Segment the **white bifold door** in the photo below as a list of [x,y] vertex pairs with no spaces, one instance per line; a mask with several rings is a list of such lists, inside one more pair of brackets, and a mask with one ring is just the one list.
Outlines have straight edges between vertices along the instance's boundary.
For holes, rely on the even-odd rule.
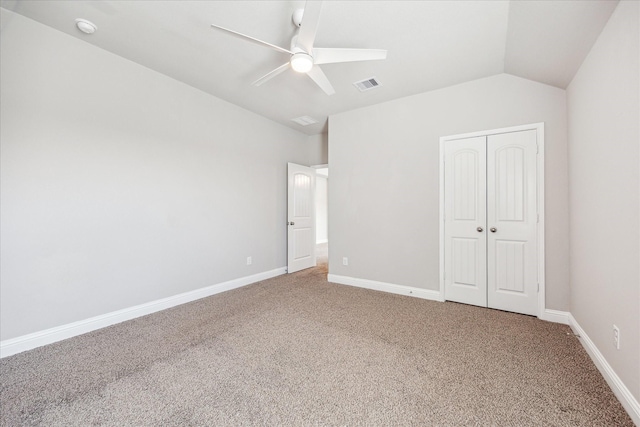
[[537,251],[537,150],[536,129],[447,141],[444,145],[444,269],[445,299],[470,304],[526,314],[536,315],[538,306]]
[[316,266],[315,244],[316,240],[315,229],[315,183],[316,171],[312,168],[288,162],[288,219],[287,223],[288,233],[288,274],[304,269]]

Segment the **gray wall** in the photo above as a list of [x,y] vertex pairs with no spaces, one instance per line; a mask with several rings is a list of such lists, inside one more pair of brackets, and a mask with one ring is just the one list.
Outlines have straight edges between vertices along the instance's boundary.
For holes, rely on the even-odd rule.
[[324,165],[328,163],[328,134],[324,133],[322,134],[307,136],[311,147],[311,154],[313,158],[316,163],[313,165]]
[[[277,124],[124,59],[11,12],[2,9],[1,66],[1,275],[0,338],[4,340],[218,283],[286,266],[286,164],[290,161],[308,165],[322,163],[322,142]],[[247,256],[253,256],[253,265],[246,266]]]
[[[569,125],[571,284],[571,312],[577,321],[637,399],[640,400],[640,201],[639,168],[640,125],[639,2],[621,2],[567,90]],[[621,347],[618,351],[613,345],[613,323],[620,327]]]
[[[439,290],[439,137],[545,121],[546,287],[547,308],[569,310],[568,184],[567,161],[566,95],[564,90],[503,74],[443,89],[331,116],[329,126],[329,161],[331,172],[329,195],[330,274],[340,275],[434,290]],[[349,257],[349,266],[342,266],[342,257]]]

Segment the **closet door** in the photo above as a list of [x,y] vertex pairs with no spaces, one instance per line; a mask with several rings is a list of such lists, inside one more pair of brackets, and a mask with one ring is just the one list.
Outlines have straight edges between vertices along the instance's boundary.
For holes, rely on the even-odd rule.
[[536,161],[537,146],[535,129],[487,136],[487,253],[488,307],[526,314],[537,315],[537,253],[536,230],[537,226]]
[[486,137],[477,137],[450,141],[445,144],[445,158],[444,171],[445,195],[444,199],[445,207],[444,230],[445,294],[447,300],[487,307],[486,240],[487,233],[486,226]]

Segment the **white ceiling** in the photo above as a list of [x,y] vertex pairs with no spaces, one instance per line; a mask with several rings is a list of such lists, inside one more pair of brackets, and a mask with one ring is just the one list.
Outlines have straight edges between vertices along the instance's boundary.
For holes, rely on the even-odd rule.
[[[307,76],[288,71],[259,87],[249,84],[288,60],[288,55],[233,37],[209,27],[214,23],[286,48],[295,30],[291,20],[293,10],[304,7],[303,1],[31,1],[0,0],[1,6],[76,37],[306,134],[325,133],[328,115],[444,87],[504,72],[562,88],[566,88],[616,6],[614,0],[524,1],[327,1],[323,3],[315,46],[388,49],[387,60],[321,65],[337,93],[328,97]],[[361,93],[351,83],[374,76],[380,81],[381,87]],[[74,25],[76,17],[95,22],[99,31],[89,36],[81,33]],[[304,127],[290,121],[305,115],[318,119],[320,123]]]

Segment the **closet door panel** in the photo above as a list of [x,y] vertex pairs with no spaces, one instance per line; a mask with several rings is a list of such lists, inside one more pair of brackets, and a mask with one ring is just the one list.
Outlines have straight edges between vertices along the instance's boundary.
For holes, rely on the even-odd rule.
[[526,314],[537,315],[537,254],[536,231],[537,224],[536,185],[536,130],[529,130],[488,136],[487,143],[487,270],[487,295],[489,307]]
[[486,136],[447,142],[445,146],[445,163],[444,167],[445,183],[445,299],[448,300],[487,307],[486,282],[486,157]]

